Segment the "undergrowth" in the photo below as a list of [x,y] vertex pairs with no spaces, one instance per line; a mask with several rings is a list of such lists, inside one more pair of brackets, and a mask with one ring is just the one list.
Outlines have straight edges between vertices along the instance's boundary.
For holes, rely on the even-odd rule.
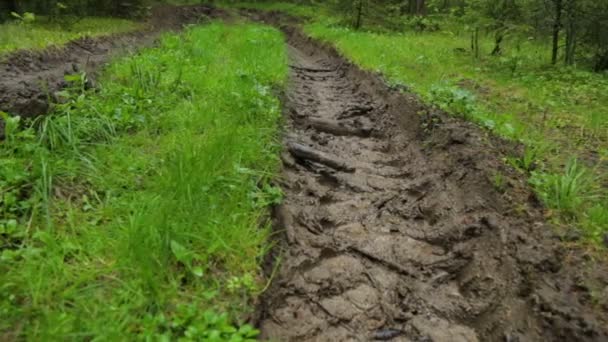
[[266,285],[260,275],[260,261],[268,247],[267,207],[281,200],[281,192],[270,184],[279,164],[277,131],[281,112],[274,88],[283,85],[287,73],[283,39],[279,31],[263,26],[242,24],[230,26],[217,23],[189,29],[182,35],[165,35],[157,47],[117,61],[108,68],[97,92],[84,91],[85,74],[67,77],[72,86],[65,92],[66,103],[56,105],[52,113],[28,125],[6,115],[6,139],[0,146],[0,211],[0,340],[126,340],[241,341],[255,338],[257,331],[239,320],[249,310],[250,299]]
[[[573,67],[553,67],[549,65],[549,47],[528,37],[505,41],[502,56],[490,56],[494,41],[491,34],[480,39],[481,58],[475,59],[469,51],[470,37],[464,27],[437,20],[437,30],[423,31],[407,28],[407,23],[403,23],[404,29],[393,31],[372,26],[366,26],[358,31],[348,27],[322,5],[308,6],[274,2],[270,4],[241,3],[237,6],[286,11],[290,14],[310,18],[304,29],[312,37],[332,43],[347,57],[362,67],[383,74],[390,83],[404,85],[421,96],[424,100],[453,114],[475,122],[501,136],[525,144],[524,155],[507,158],[509,163],[529,176],[539,196],[554,213],[554,223],[575,226],[593,240],[601,241],[600,236],[608,234],[606,219],[608,191],[605,185],[608,168],[608,91],[608,78],[604,75]],[[561,190],[547,184],[559,182]]]

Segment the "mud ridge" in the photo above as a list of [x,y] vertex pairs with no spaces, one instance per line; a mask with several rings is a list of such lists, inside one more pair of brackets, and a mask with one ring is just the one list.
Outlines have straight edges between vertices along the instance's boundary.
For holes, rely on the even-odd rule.
[[[291,26],[283,28],[288,39],[291,73],[285,108],[287,126],[284,141],[282,184],[285,195],[284,203],[275,210],[275,227],[282,237],[274,256],[281,255],[279,269],[270,289],[264,294],[258,309],[258,323],[264,339],[287,341],[359,341],[382,340],[405,341],[608,341],[608,271],[579,250],[566,249],[544,220],[543,210],[527,187],[524,178],[503,164],[501,151],[511,148],[470,123],[463,122],[422,104],[416,96],[391,88],[379,77],[351,65],[332,48],[308,38]],[[491,181],[496,171],[510,179],[506,190],[498,190]],[[252,18],[276,24],[277,18],[246,12]]]
[[225,17],[224,11],[207,5],[194,5],[192,6],[164,6],[155,8],[144,29],[137,31],[93,38],[85,37],[72,41],[61,47],[50,47],[41,51],[32,51],[24,50],[15,52],[0,58],[0,110],[13,115],[19,115],[23,117],[34,117],[48,112],[50,104],[55,100],[55,94],[66,86],[64,75],[86,72],[88,76],[88,87],[94,86],[95,72],[105,63],[118,54],[133,52],[143,46],[151,45],[163,31],[180,29],[185,24],[194,23],[210,18]]

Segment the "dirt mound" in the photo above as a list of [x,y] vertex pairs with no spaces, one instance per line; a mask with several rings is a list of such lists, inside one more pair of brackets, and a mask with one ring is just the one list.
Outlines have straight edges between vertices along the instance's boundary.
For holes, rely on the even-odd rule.
[[49,99],[52,99],[55,92],[66,86],[63,76],[84,71],[88,73],[90,82],[93,83],[94,71],[118,53],[130,52],[142,46],[149,45],[157,38],[160,32],[173,29],[179,29],[185,24],[192,23],[209,18],[224,16],[224,11],[205,5],[194,6],[164,6],[155,9],[145,29],[140,31],[95,38],[85,37],[71,42],[61,47],[51,47],[42,51],[18,51],[3,58],[0,62],[0,110],[25,117],[31,117],[46,113],[49,109]]
[[[276,229],[284,236],[274,256],[281,255],[279,269],[271,289],[265,294],[259,309],[259,325],[265,338],[284,341],[358,341],[381,340],[410,341],[608,341],[608,273],[606,268],[588,259],[580,251],[566,250],[545,222],[542,209],[520,175],[503,165],[500,151],[509,148],[505,143],[489,136],[474,125],[454,119],[423,105],[416,97],[389,88],[379,77],[362,71],[342,58],[332,49],[310,40],[292,29],[286,29],[291,57],[291,85],[287,94],[284,169],[281,180],[285,195],[284,205],[276,209]],[[492,182],[497,171],[508,180],[502,190]]]

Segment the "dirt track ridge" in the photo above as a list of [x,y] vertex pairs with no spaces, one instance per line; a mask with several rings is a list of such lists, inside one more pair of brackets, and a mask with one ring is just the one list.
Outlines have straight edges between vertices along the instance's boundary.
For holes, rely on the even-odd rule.
[[284,169],[281,180],[286,200],[276,211],[276,227],[283,235],[279,269],[273,284],[261,302],[259,323],[263,339],[286,341],[366,341],[373,340],[459,342],[464,341],[608,341],[605,310],[598,314],[581,292],[574,292],[581,276],[594,279],[584,268],[567,264],[564,251],[544,221],[541,208],[522,181],[513,180],[510,194],[501,193],[491,183],[490,169],[515,174],[500,161],[500,141],[491,138],[471,124],[449,118],[421,104],[416,97],[389,88],[379,77],[362,71],[339,56],[334,50],[305,37],[296,30],[288,28],[291,79],[286,101],[287,131],[285,135]]
[[[85,72],[88,76],[88,86],[93,88],[95,75],[99,68],[119,54],[133,53],[138,49],[152,44],[162,32],[181,29],[185,24],[194,23],[210,18],[222,17],[226,15],[222,10],[206,5],[193,5],[189,6],[161,6],[154,9],[151,17],[142,30],[93,38],[85,37],[72,41],[63,46],[57,47],[53,46],[40,51],[21,50],[0,58],[0,111],[23,117],[33,117],[45,114],[49,111],[51,103],[59,100],[55,93],[68,85],[63,76]],[[4,127],[0,121],[0,137]]]

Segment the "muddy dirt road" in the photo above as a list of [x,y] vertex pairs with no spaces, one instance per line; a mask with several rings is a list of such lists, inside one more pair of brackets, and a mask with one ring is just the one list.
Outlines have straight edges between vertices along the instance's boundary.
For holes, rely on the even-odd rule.
[[283,234],[281,263],[273,285],[262,300],[259,325],[265,338],[283,341],[358,341],[381,340],[408,341],[608,341],[605,309],[598,309],[585,299],[593,286],[580,288],[581,278],[591,280],[600,291],[607,285],[596,269],[587,272],[583,262],[574,257],[569,265],[565,254],[543,221],[542,212],[522,181],[512,180],[508,193],[499,192],[491,183],[492,169],[509,173],[500,160],[498,143],[470,124],[451,119],[422,106],[416,98],[390,89],[376,76],[363,72],[339,57],[335,51],[311,41],[292,29],[288,29],[292,84],[287,95],[288,128],[285,137],[283,184],[286,199],[276,213],[276,228]]
[[[85,37],[71,42],[61,47],[53,47],[40,51],[19,51],[0,58],[0,110],[24,117],[34,117],[48,112],[50,103],[56,100],[55,93],[67,85],[64,76],[84,72],[88,73],[89,86],[93,86],[93,79],[97,70],[112,58],[120,54],[131,53],[144,46],[151,45],[163,31],[180,29],[184,24],[195,23],[206,19],[226,16],[224,11],[205,5],[194,5],[190,6],[163,6],[155,8],[143,30],[95,38]],[[0,135],[2,135],[2,125],[0,121]]]

